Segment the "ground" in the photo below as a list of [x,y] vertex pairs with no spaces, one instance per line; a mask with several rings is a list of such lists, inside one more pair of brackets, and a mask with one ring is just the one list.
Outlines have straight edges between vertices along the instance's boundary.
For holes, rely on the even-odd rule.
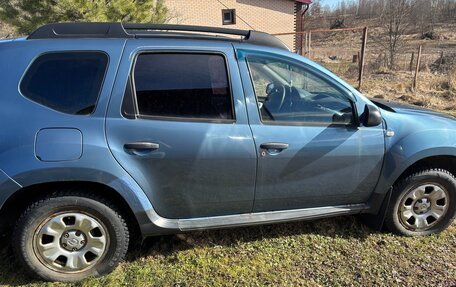
[[[417,91],[412,91],[413,73],[404,71],[398,71],[393,73],[374,74],[368,75],[365,79],[361,90],[367,96],[371,98],[378,98],[415,105],[435,110],[455,116],[456,116],[456,89],[452,90],[448,89],[449,75],[437,75],[430,72],[423,72],[420,76],[422,80]],[[356,80],[348,80],[352,85],[357,86]],[[454,79],[456,82],[456,73]]]
[[[389,233],[373,231],[361,223],[358,218],[349,216],[322,220],[189,233],[184,235],[163,236],[146,240],[140,249],[131,251],[127,262],[123,263],[111,275],[101,278],[90,278],[74,286],[253,286],[429,286],[456,286],[456,223],[440,235],[413,238],[393,235]],[[28,286],[68,286],[62,283],[44,283],[27,278],[16,263],[8,248],[2,248],[0,252],[0,286],[13,286],[31,284]],[[2,246],[6,246],[4,237]]]

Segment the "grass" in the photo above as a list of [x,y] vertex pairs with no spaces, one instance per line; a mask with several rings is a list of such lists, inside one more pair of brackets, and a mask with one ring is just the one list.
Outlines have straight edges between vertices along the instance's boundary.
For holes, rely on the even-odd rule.
[[[456,114],[456,88],[451,88],[452,82],[456,83],[456,78],[453,78],[449,75],[436,75],[428,72],[424,72],[419,75],[419,81],[417,89],[414,92],[412,85],[413,74],[409,72],[398,71],[387,74],[370,74],[365,77],[361,91],[365,95],[371,98],[376,98],[411,104],[453,115]],[[357,80],[351,79],[347,79],[349,83],[356,87],[357,85]]]
[[[100,278],[90,278],[73,286],[252,286],[392,286],[396,285],[409,286],[456,286],[456,223],[442,234],[427,237],[411,238],[376,232],[363,225],[354,217],[340,217],[323,220],[191,233],[183,235],[163,236],[146,240],[141,248],[130,252],[128,260],[120,265],[111,275]],[[14,261],[9,248],[4,248],[0,253],[0,286],[15,286],[19,285],[40,286],[71,286],[63,283],[45,283],[28,278]],[[7,239],[3,238],[0,246],[4,246]]]

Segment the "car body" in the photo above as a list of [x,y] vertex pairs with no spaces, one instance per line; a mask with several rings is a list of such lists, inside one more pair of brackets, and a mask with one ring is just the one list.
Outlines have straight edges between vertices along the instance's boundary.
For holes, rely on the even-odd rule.
[[[13,214],[56,188],[75,186],[111,200],[139,230],[143,237],[194,230],[280,222],[350,214],[362,214],[378,228],[382,226],[395,183],[422,164],[456,172],[456,122],[454,118],[420,108],[370,100],[323,67],[301,56],[286,50],[269,38],[255,42],[216,37],[198,37],[185,34],[148,34],[144,32],[131,37],[116,37],[95,35],[43,36],[0,41],[0,206],[3,219],[10,220],[9,214]],[[37,61],[45,62],[69,53],[74,54],[86,53],[81,61],[104,63],[96,104],[76,112],[66,112],[35,99],[36,89],[43,88],[33,77],[42,67]],[[266,120],[261,109],[277,99],[256,97],[254,71],[275,83],[266,87],[285,105],[287,75],[280,74],[283,67],[298,74],[297,81],[305,80],[307,73],[339,95],[332,101],[331,91],[319,96],[297,89],[292,90],[297,100],[279,115],[283,120]],[[203,86],[199,94],[211,93],[221,98],[229,94],[230,102],[220,99],[205,106],[215,110],[198,117],[180,117],[176,112],[193,113],[202,107],[174,109],[166,102],[158,104],[172,94],[170,84],[197,85]],[[308,121],[307,114],[294,111],[304,97],[313,103],[320,100],[329,105],[316,104],[315,120]],[[147,106],[144,102],[152,85],[156,92],[169,91]],[[167,115],[139,115],[143,111],[161,113],[156,106],[169,108]],[[227,68],[225,77],[222,69],[202,72],[206,64]],[[202,79],[204,75],[214,79],[209,93]],[[171,80],[165,77],[172,74],[172,67],[184,71]],[[44,81],[49,88],[68,78],[58,76],[57,83]],[[156,64],[163,70],[153,72],[150,79],[144,79]],[[344,112],[334,112],[339,105],[345,105]],[[144,88],[143,99],[134,98]],[[214,105],[232,112],[218,112]],[[328,114],[332,115],[332,122],[327,122]],[[300,120],[289,121],[290,115]],[[55,25],[53,29],[67,27]]]

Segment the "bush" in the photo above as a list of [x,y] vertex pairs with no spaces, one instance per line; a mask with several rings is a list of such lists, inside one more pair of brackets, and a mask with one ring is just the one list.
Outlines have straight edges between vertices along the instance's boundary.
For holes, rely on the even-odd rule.
[[338,29],[347,27],[345,25],[345,19],[343,18],[339,18],[335,19],[332,23],[331,22],[330,29]]
[[440,35],[437,33],[433,31],[427,31],[429,32],[424,32],[422,35],[422,39],[425,39],[436,40],[440,39]]
[[437,73],[442,73],[442,74],[446,73],[450,73],[455,70],[456,64],[456,53],[449,53],[445,54],[442,54],[440,58],[430,65],[430,68],[432,72]]

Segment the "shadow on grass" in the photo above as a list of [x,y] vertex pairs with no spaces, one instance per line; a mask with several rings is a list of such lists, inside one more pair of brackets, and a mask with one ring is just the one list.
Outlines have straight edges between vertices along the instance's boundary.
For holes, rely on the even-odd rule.
[[[377,233],[363,224],[355,216],[346,216],[319,220],[246,227],[204,231],[192,232],[176,235],[170,235],[147,238],[142,243],[138,242],[134,242],[127,257],[127,262],[133,262],[143,257],[159,255],[166,256],[170,256],[175,253],[197,247],[224,246],[233,246],[239,243],[248,242],[300,235],[317,235],[332,238],[357,239],[363,241],[371,234]],[[29,277],[16,260],[9,243],[9,235],[0,236],[0,285],[10,285],[15,286],[34,283],[39,283],[40,281]]]
[[8,233],[6,234],[0,234],[0,285],[10,285],[14,286],[27,284],[34,283],[40,282],[26,275],[24,270],[19,264],[16,259],[13,253],[10,242],[10,234]]
[[134,261],[142,257],[159,255],[170,256],[177,252],[187,250],[196,247],[225,246],[232,246],[241,243],[278,238],[300,235],[317,235],[332,238],[355,239],[363,241],[370,235],[378,232],[363,224],[359,218],[355,216],[346,216],[310,221],[300,221],[296,222],[275,224],[213,230],[190,232],[177,235],[170,235],[146,238],[142,244],[130,252],[127,261]]

